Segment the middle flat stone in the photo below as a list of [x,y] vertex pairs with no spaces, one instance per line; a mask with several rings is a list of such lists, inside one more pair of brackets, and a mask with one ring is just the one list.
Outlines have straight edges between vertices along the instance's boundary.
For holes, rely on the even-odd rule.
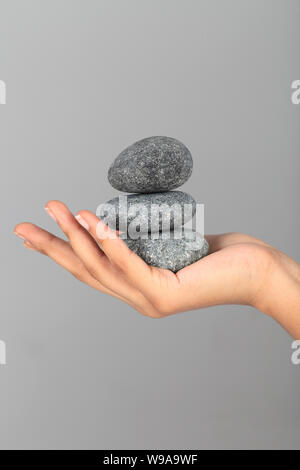
[[97,215],[108,225],[113,229],[125,232],[131,229],[134,233],[136,229],[139,233],[165,231],[180,227],[193,218],[196,211],[196,203],[193,197],[187,193],[180,191],[171,191],[169,192],[164,192],[144,194],[134,194],[127,196],[119,196],[112,199],[98,208]]

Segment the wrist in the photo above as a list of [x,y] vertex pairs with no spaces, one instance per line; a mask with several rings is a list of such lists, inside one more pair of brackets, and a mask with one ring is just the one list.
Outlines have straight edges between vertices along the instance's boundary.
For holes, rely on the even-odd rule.
[[261,251],[258,261],[257,279],[256,290],[255,294],[253,298],[252,306],[258,310],[272,317],[273,304],[274,296],[274,290],[275,284],[274,279],[279,269],[278,251],[271,247],[264,247]]
[[300,265],[292,259],[279,251],[272,248],[267,248],[264,255],[266,268],[262,277],[262,281],[258,289],[253,306],[259,310],[275,319],[278,322],[293,336],[300,336]]

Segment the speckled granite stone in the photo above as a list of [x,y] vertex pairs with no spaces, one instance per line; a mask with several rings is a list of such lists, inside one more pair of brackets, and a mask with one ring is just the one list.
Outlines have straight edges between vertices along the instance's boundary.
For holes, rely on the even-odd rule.
[[193,162],[191,154],[184,144],[173,138],[161,136],[155,136],[140,140],[122,151],[109,168],[108,177],[109,182],[115,189],[126,192],[139,193],[159,192],[166,191],[177,188],[186,182],[191,175],[193,166]]
[[[163,233],[157,234],[160,238],[156,239],[139,239],[135,240],[127,239],[124,240],[128,247],[142,258],[149,265],[167,269],[176,272],[185,267],[197,261],[208,254],[209,248],[208,242],[199,234],[191,230],[186,229],[184,238],[178,239],[169,239],[163,240]],[[177,232],[176,230],[173,235]]]
[[137,225],[140,232],[156,232],[160,230],[172,230],[177,227],[181,227],[193,217],[196,211],[196,203],[193,197],[185,192],[177,191],[145,194],[135,194],[127,196],[115,197],[102,206],[103,214],[98,214],[102,220],[112,228],[123,231],[132,226],[133,231]]

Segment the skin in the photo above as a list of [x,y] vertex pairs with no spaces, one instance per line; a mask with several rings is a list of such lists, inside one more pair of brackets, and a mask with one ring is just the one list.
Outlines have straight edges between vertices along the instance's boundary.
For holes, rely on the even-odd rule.
[[262,241],[246,234],[234,233],[206,236],[210,246],[210,255],[176,273],[167,270],[149,266],[126,246],[122,240],[90,211],[82,210],[75,217],[61,201],[49,201],[45,208],[47,212],[58,224],[68,239],[68,242],[30,223],[20,223],[15,228],[15,234],[24,240],[25,247],[48,256],[78,279],[103,293],[111,295],[125,302],[144,315],[154,318],[159,318],[184,311],[224,304],[235,304],[250,305],[278,321],[293,338],[300,338],[300,265],[291,258]]

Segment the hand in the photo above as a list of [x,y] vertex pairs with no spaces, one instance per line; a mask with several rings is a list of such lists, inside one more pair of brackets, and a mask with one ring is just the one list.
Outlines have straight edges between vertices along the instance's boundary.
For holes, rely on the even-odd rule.
[[[23,239],[25,247],[47,255],[81,281],[98,290],[121,299],[143,314],[154,318],[158,318],[188,310],[223,304],[242,304],[251,305],[276,318],[277,307],[283,302],[277,301],[275,306],[271,299],[276,289],[275,282],[284,282],[289,291],[293,291],[292,303],[296,302],[299,315],[293,314],[294,321],[282,321],[283,314],[279,314],[277,319],[291,332],[300,334],[300,265],[262,241],[247,235],[235,233],[206,236],[210,246],[210,254],[206,257],[174,274],[170,271],[149,266],[126,246],[119,237],[111,238],[99,235],[99,225],[103,234],[111,230],[92,213],[88,211],[80,211],[75,218],[65,205],[58,201],[50,201],[46,206],[46,210],[56,221],[69,240],[67,242],[32,224],[23,223],[16,226],[15,233]],[[296,295],[284,275],[281,280],[277,269],[290,271],[288,277],[295,281]]]

